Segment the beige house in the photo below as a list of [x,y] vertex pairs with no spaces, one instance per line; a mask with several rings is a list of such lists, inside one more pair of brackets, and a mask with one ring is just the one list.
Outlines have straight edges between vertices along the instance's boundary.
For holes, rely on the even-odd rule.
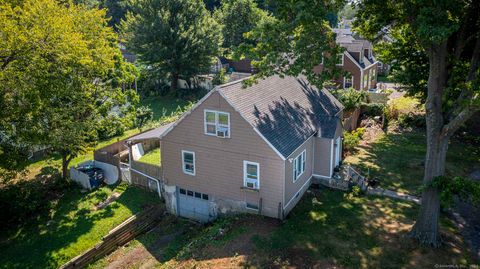
[[242,82],[238,81],[219,86],[212,90],[189,111],[160,134],[162,195],[170,212],[182,216],[202,221],[210,221],[219,215],[231,212],[249,212],[282,219],[290,212],[313,181],[317,178],[330,178],[341,160],[342,114],[342,105],[326,90],[320,90],[313,86],[303,77],[285,77],[271,76],[245,88]]

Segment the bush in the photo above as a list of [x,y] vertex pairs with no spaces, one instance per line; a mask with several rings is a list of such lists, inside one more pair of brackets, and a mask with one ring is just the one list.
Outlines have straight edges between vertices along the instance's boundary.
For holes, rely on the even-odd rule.
[[338,100],[342,103],[345,108],[343,109],[347,112],[355,110],[357,108],[361,107],[361,105],[365,103],[367,99],[367,93],[364,91],[358,91],[353,88],[348,88],[350,89],[337,90],[332,92]]
[[153,110],[146,106],[141,106],[136,109],[136,116],[135,125],[137,128],[141,128],[146,124],[153,119]]
[[379,103],[368,103],[362,105],[362,114],[366,116],[367,117],[372,117],[381,116],[385,113],[386,107],[386,105]]
[[365,132],[365,128],[359,128],[351,132],[348,132],[344,133],[344,137],[343,146],[345,150],[345,151],[349,152],[353,151],[355,147],[359,145],[360,142],[363,137],[363,135]]
[[51,207],[53,202],[64,193],[66,189],[73,187],[71,183],[62,179],[57,170],[51,167],[44,167],[41,172],[42,176],[39,178],[31,180],[22,180],[4,185],[0,190],[0,222],[5,225],[1,228],[5,228],[17,225],[33,217],[47,213]]
[[225,84],[228,80],[228,78],[225,73],[225,71],[222,67],[219,72],[215,74],[213,78],[212,83],[214,86],[217,85]]
[[124,132],[126,128],[125,127],[124,120],[121,118],[115,115],[110,115],[100,120],[99,124],[97,128],[97,133],[98,137],[100,140],[104,140],[115,136],[122,135]]

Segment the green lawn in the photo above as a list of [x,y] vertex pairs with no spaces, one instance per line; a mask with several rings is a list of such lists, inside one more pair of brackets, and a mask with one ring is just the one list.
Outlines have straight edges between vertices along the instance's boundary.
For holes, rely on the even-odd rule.
[[[121,267],[138,268],[144,266],[158,268],[342,268],[431,268],[436,264],[451,264],[466,265],[473,262],[460,237],[448,219],[442,217],[442,233],[445,245],[435,250],[421,246],[406,236],[418,211],[418,206],[412,203],[376,196],[349,197],[343,192],[327,189],[308,191],[284,222],[255,215],[242,215],[220,219],[208,226],[203,228],[178,220],[163,222],[159,225],[159,230],[141,236],[126,248],[120,249],[91,266],[91,268],[103,268],[112,262]],[[224,230],[224,236],[219,236],[219,229]],[[164,239],[172,234],[170,241]]]
[[[424,162],[426,151],[426,138],[423,130],[409,132],[385,134],[380,137],[370,145],[366,146],[359,146],[357,152],[345,159],[345,163],[350,164],[360,169],[362,173],[371,177],[378,177],[381,181],[381,187],[403,192],[415,194],[419,194],[419,189],[422,185],[422,181],[424,169]],[[447,157],[446,170],[446,176],[466,176],[470,173],[474,166],[480,164],[480,149],[457,140],[452,140],[449,146]]]
[[141,99],[140,104],[149,107],[153,112],[153,120],[160,120],[161,118],[170,116],[171,113],[182,109],[191,102],[184,100],[167,96],[159,96],[157,97],[152,97]]
[[[133,187],[129,187],[123,183],[115,187],[103,187],[83,195],[79,188],[75,186],[65,190],[65,195],[57,201],[51,201],[54,205],[47,216],[42,216],[20,228],[3,235],[0,245],[0,268],[56,268],[82,252],[100,242],[102,236],[106,235],[108,231],[116,226],[147,205],[161,202],[155,194]],[[95,210],[95,205],[109,197],[114,192],[122,193],[119,198],[103,209]]]
[[148,152],[139,159],[138,161],[141,162],[155,165],[160,166],[161,155],[160,148],[157,148]]

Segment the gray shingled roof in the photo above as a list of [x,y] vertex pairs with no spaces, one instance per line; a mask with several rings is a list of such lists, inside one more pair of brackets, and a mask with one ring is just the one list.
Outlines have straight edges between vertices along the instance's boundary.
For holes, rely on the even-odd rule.
[[243,116],[253,126],[286,158],[312,135],[318,132],[320,136],[333,139],[339,118],[335,115],[344,108],[339,101],[335,99],[331,93],[326,90],[319,90],[308,82],[305,77],[294,77],[288,76],[284,78],[277,76],[273,76],[260,80],[254,85],[244,88],[241,82],[232,83],[220,86],[217,89]]
[[143,140],[154,139],[159,139],[161,135],[175,123],[173,122],[161,126],[157,128],[144,132],[127,139],[127,141],[131,142],[135,142]]

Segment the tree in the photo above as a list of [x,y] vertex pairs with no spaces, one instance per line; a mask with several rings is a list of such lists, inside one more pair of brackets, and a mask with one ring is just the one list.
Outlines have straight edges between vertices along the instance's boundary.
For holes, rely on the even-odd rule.
[[338,17],[343,20],[350,20],[354,19],[356,11],[356,10],[353,4],[351,3],[347,3],[338,13]]
[[223,48],[227,49],[227,53],[234,49],[242,43],[251,41],[246,39],[242,36],[246,33],[249,32],[256,26],[259,21],[268,16],[267,12],[257,7],[257,4],[252,0],[226,0],[228,1],[223,1],[221,7],[214,12],[214,17],[222,27],[223,41]]
[[[440,242],[438,227],[440,208],[440,200],[438,187],[431,183],[437,178],[444,176],[446,155],[450,138],[479,108],[480,99],[479,78],[480,52],[480,1],[451,0],[445,1],[412,0],[408,1],[366,1],[358,2],[356,26],[363,35],[373,40],[383,33],[390,31],[409,41],[402,44],[408,48],[408,56],[413,52],[418,54],[427,56],[428,76],[426,83],[426,123],[427,149],[423,182],[426,187],[423,191],[421,209],[416,222],[411,231],[411,235],[422,243],[438,246]],[[420,75],[409,81],[420,81],[424,79]],[[402,61],[406,68],[411,68],[408,61]],[[420,82],[418,86],[423,87]]]
[[[335,14],[343,5],[344,1],[325,1],[276,1],[273,12],[274,16],[263,18],[254,29],[244,36],[252,42],[244,42],[236,52],[237,57],[245,57],[253,60],[252,63],[258,72],[255,77],[262,77],[275,74],[288,75],[294,75],[305,74],[311,82],[321,87],[325,82],[341,75],[342,71],[336,67],[336,57],[328,56],[342,53],[342,49],[335,44],[335,37],[329,25],[329,14]],[[319,73],[314,72],[314,68],[322,62],[324,57],[324,70]]]
[[[69,164],[72,159],[92,144],[96,137],[96,123],[99,117],[99,111],[102,106],[113,105],[124,93],[112,87],[112,81],[123,81],[113,69],[124,63],[117,45],[117,38],[112,29],[106,26],[105,10],[89,9],[85,6],[78,6],[70,3],[62,4],[53,0],[26,0],[15,3],[0,3],[0,34],[3,38],[0,42],[0,96],[0,125],[2,132],[0,143],[0,155],[10,154],[4,149],[29,147],[37,145],[49,146],[62,157],[62,177],[66,178]],[[9,169],[25,160],[17,159],[8,163],[0,163],[4,169]]]
[[138,55],[140,61],[147,65],[149,69],[161,78],[168,76],[171,83],[171,90],[177,90],[178,80],[183,79],[189,83],[195,75],[209,72],[215,56],[219,56],[220,46],[222,40],[220,27],[205,8],[203,1],[197,0],[140,0],[132,8],[132,13],[127,14],[127,19],[121,24],[122,36],[129,50]]

